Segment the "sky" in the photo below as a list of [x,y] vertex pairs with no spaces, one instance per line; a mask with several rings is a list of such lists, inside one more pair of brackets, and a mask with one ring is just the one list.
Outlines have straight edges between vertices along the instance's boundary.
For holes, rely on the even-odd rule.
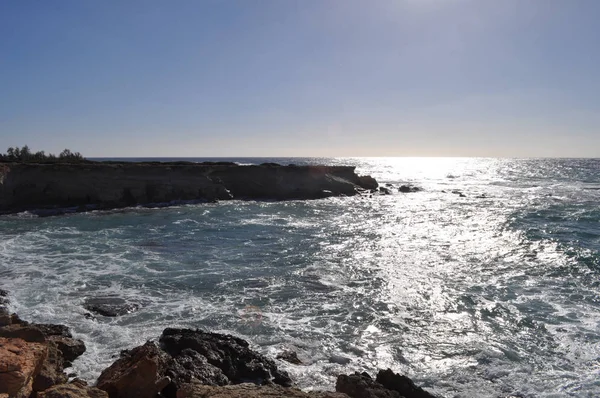
[[114,0],[92,1],[68,0],[0,0],[0,150],[28,144],[31,150],[58,153],[65,147],[89,157],[326,156],[482,156],[505,157],[600,157],[600,0]]

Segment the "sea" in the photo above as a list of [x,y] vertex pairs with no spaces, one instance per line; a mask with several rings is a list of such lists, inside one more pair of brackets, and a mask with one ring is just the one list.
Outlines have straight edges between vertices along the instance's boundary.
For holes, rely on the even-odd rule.
[[[356,166],[357,174],[373,176],[391,191],[390,195],[373,194],[302,201],[229,201],[158,208],[137,207],[40,218],[28,212],[0,217],[0,287],[10,291],[10,308],[27,321],[68,324],[75,337],[83,339],[88,349],[68,370],[91,382],[124,350],[157,338],[165,327],[187,327],[234,334],[248,340],[254,349],[273,358],[285,350],[294,350],[302,362],[300,366],[277,360],[303,390],[333,389],[337,375],[388,368],[411,377],[417,384],[442,397],[600,397],[600,159],[399,158],[224,158],[130,159],[123,160],[234,161],[244,165],[267,162]],[[86,299],[117,296],[140,308],[120,317],[90,317],[84,306]],[[397,188],[405,183],[423,190],[402,194]]]

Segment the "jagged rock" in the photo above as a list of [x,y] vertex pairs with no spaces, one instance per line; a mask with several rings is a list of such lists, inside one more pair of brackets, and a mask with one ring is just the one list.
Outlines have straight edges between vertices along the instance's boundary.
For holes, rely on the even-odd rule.
[[404,193],[409,193],[418,192],[422,190],[421,188],[409,185],[401,185],[398,189],[399,192]]
[[0,379],[0,394],[6,393],[12,398],[24,398],[29,397],[33,390],[33,383],[34,379],[39,373],[48,354],[48,349],[46,344],[38,342],[29,342],[19,338],[10,338],[0,337]]
[[97,297],[85,299],[84,308],[90,311],[106,317],[114,317],[123,315],[134,312],[142,306],[138,303],[129,302],[122,298],[116,297]]
[[389,390],[384,387],[371,378],[372,377],[365,372],[361,373],[356,372],[354,375],[342,375],[338,376],[336,384],[336,391],[344,393],[353,398],[402,398],[398,392]]
[[108,398],[109,396],[106,392],[95,387],[89,387],[86,383],[76,379],[71,382],[71,383],[54,386],[38,394],[38,398]]
[[46,336],[62,336],[72,338],[72,334],[67,326],[58,324],[39,324],[31,324],[31,326],[35,326],[37,328]]
[[278,370],[274,361],[250,349],[247,341],[230,335],[205,332],[198,330],[166,328],[160,338],[160,343],[164,350],[175,358],[188,348],[205,357],[208,363],[220,369],[230,382],[234,384],[249,382],[261,385],[274,383],[284,386],[291,386],[292,382],[289,376],[286,372]]
[[74,360],[83,354],[86,350],[86,346],[82,340],[63,336],[52,335],[48,337],[48,341],[55,343],[60,351],[62,352],[62,356],[64,361],[62,366],[66,367],[70,366]]
[[421,388],[416,386],[408,377],[396,374],[389,369],[379,371],[376,380],[372,379],[370,375],[365,372],[361,373],[357,372],[351,375],[339,375],[336,384],[336,391],[345,393],[352,398],[436,398]]
[[293,364],[300,365],[302,364],[302,362],[298,357],[296,351],[286,350],[281,353],[277,355],[276,359],[278,359],[286,361]]
[[99,377],[97,383],[98,388],[107,392],[110,398],[137,398],[154,397],[160,392],[170,383],[170,379],[165,377],[165,373],[169,364],[172,362],[172,358],[162,350],[154,342],[148,342],[142,346],[123,352],[121,357],[108,368],[103,371]]
[[390,368],[386,370],[379,370],[375,380],[386,388],[390,390],[396,391],[406,398],[435,398],[435,396],[427,392],[421,388],[415,385],[411,379],[405,376],[394,373]]
[[204,385],[197,383],[183,385],[178,391],[176,397],[181,398],[276,398],[348,398],[347,394],[332,392],[304,392],[297,389],[284,387],[276,385],[266,386],[261,386],[247,383],[220,387]]

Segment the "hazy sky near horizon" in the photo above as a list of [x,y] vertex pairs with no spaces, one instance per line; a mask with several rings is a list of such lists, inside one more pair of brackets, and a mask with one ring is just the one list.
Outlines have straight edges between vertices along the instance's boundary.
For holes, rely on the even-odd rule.
[[543,156],[600,157],[600,0],[204,0],[8,1],[0,2],[0,149],[28,144],[32,149],[58,153],[66,147],[88,156]]

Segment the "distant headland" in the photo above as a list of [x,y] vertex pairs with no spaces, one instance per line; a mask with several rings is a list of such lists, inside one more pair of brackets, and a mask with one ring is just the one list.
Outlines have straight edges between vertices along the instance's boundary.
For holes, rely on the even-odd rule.
[[274,163],[265,163],[258,165],[241,165],[231,162],[102,162],[86,160],[80,153],[66,149],[59,155],[46,155],[43,151],[34,153],[25,146],[21,148],[9,148],[6,154],[0,154],[0,214],[33,211],[40,215],[51,215],[71,212],[139,206],[160,207],[175,204],[237,199],[269,200],[317,199],[335,196],[352,196],[366,190],[374,190],[379,186],[373,177],[356,175],[354,166],[314,166],[281,165]]

